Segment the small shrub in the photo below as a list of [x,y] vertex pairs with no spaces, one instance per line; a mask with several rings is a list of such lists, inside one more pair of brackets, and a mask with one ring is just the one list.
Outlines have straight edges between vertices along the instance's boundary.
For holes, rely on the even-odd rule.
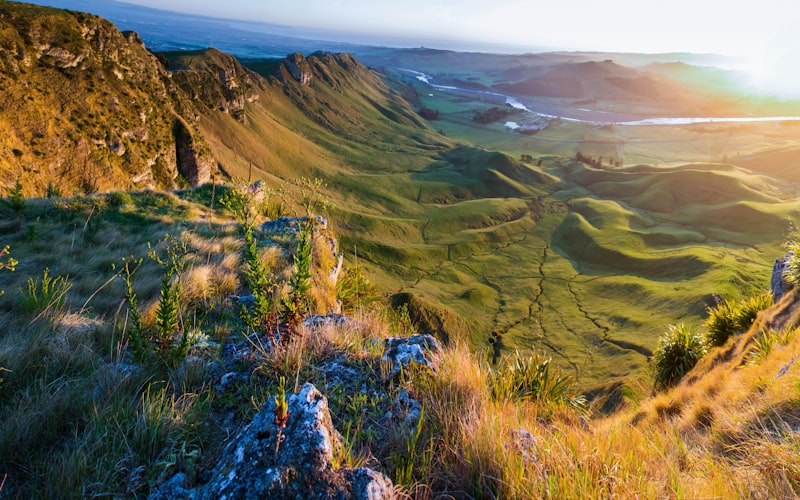
[[[10,247],[6,245],[0,252],[0,270],[4,269],[13,272],[18,262],[9,255],[10,251]],[[4,295],[5,291],[0,289],[0,296]],[[6,256],[8,256],[7,260],[3,261]]]
[[29,278],[27,282],[27,294],[23,294],[22,301],[23,310],[27,313],[38,313],[51,310],[60,310],[63,306],[67,294],[72,285],[65,276],[50,277],[49,268],[45,268],[41,281],[39,279]]
[[298,334],[298,328],[308,311],[308,294],[311,288],[311,262],[313,246],[312,236],[313,232],[313,221],[309,216],[301,229],[297,249],[293,257],[293,273],[289,281],[290,290],[289,295],[282,300],[282,307],[281,318],[286,327],[286,338]]
[[360,266],[356,266],[351,268],[346,269],[336,283],[336,298],[342,303],[342,312],[352,312],[362,307],[381,300],[375,288]]
[[8,190],[7,197],[5,202],[12,210],[15,214],[20,214],[27,208],[27,202],[24,196],[23,187],[20,180],[18,179],[13,187]]
[[62,191],[60,187],[52,181],[49,181],[46,190],[46,198],[58,198],[62,197]]
[[705,354],[707,349],[704,340],[701,335],[691,328],[682,323],[677,325],[669,325],[668,330],[660,339],[651,359],[655,388],[663,389],[676,385],[686,373],[688,373]]
[[723,345],[730,336],[738,332],[746,331],[752,324],[758,313],[772,305],[772,295],[767,293],[752,296],[734,303],[723,301],[713,308],[708,309],[709,316],[704,323],[707,331],[705,339],[708,347],[715,347]]
[[755,338],[753,346],[748,353],[746,359],[747,364],[752,365],[758,364],[765,360],[767,356],[771,353],[775,344],[778,340],[778,335],[773,331],[771,330],[760,335]]
[[528,400],[546,403],[565,404],[581,409],[585,407],[585,397],[572,395],[573,379],[550,366],[552,360],[536,353],[524,357],[518,350],[512,355],[505,358],[499,368],[491,372],[490,383],[493,396],[497,399]]
[[783,273],[783,277],[787,284],[794,288],[798,287],[800,284],[800,241],[793,240],[786,243],[786,247],[788,250],[785,262],[785,267]]
[[737,328],[737,314],[734,306],[727,302],[723,301],[715,307],[707,309],[709,315],[704,324],[707,332],[705,336],[705,341],[709,347],[721,346],[727,341],[730,336],[734,334]]
[[167,235],[163,241],[165,248],[161,251],[152,248],[148,253],[149,258],[160,266],[162,275],[159,299],[156,309],[154,328],[149,328],[144,322],[138,307],[138,298],[133,289],[133,276],[141,265],[142,259],[127,258],[123,260],[124,266],[118,275],[126,284],[126,299],[129,306],[132,324],[129,336],[132,353],[136,361],[146,361],[150,354],[154,352],[175,363],[179,362],[184,358],[189,347],[190,333],[183,323],[182,310],[180,299],[183,285],[183,279],[192,258],[186,242]]
[[742,331],[749,329],[759,312],[768,308],[773,304],[772,294],[768,293],[755,295],[740,301],[737,306],[737,313],[735,317],[737,330]]

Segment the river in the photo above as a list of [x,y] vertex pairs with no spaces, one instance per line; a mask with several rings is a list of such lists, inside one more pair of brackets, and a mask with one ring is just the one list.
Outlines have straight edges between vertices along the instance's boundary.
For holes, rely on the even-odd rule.
[[[644,118],[638,115],[602,111],[576,107],[538,100],[530,98],[522,98],[494,92],[461,88],[454,86],[437,84],[432,76],[418,71],[407,69],[399,70],[411,74],[418,80],[437,90],[469,95],[500,104],[504,104],[537,115],[553,119],[558,118],[563,120],[596,124],[612,124],[631,126],[663,126],[711,123],[746,123],[792,121],[800,121],[800,116],[740,117],[652,117]],[[522,128],[515,123],[508,122],[513,125],[509,128]]]

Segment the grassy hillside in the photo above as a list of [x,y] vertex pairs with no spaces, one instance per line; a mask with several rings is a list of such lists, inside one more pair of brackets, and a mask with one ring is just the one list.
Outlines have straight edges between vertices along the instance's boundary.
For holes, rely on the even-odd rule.
[[[761,313],[753,327],[712,351],[674,388],[652,395],[649,381],[610,384],[604,404],[622,409],[606,418],[597,406],[586,406],[569,377],[540,354],[515,354],[496,364],[469,348],[463,337],[449,335],[435,374],[414,369],[394,381],[382,382],[382,338],[413,333],[416,327],[465,333],[473,323],[460,321],[449,309],[415,294],[397,294],[400,314],[366,301],[367,282],[360,281],[361,295],[345,303],[350,319],[343,324],[315,328],[300,326],[300,335],[271,343],[261,326],[247,326],[228,296],[248,293],[248,258],[241,226],[219,200],[230,206],[232,189],[207,187],[172,193],[139,192],[29,201],[15,210],[3,204],[1,233],[19,262],[14,271],[0,268],[0,319],[6,327],[0,342],[0,492],[15,497],[70,497],[84,495],[144,496],[176,473],[183,473],[187,486],[205,482],[227,440],[275,393],[279,376],[287,377],[290,392],[310,380],[328,397],[333,420],[345,443],[336,467],[372,467],[392,477],[399,494],[423,498],[439,496],[525,498],[545,496],[570,497],[792,497],[800,493],[795,432],[798,405],[796,324],[798,296],[794,291],[772,309]],[[257,258],[277,286],[273,304],[280,311],[282,299],[290,295],[300,246],[296,233],[258,233]],[[346,298],[345,287],[332,288],[328,280],[333,259],[329,230],[314,230],[309,312],[326,313],[333,297]],[[164,351],[154,342],[144,357],[135,353],[136,308],[147,332],[158,332],[165,284],[179,283],[179,328]],[[414,432],[406,432],[387,415],[401,411],[395,402],[403,390],[421,403],[425,413]],[[648,279],[618,280],[645,307],[662,309],[662,293]],[[170,262],[170,247],[188,259],[180,275],[164,281],[165,267],[147,254]],[[475,286],[462,298],[478,307],[497,299],[495,288]],[[132,308],[125,281],[125,262],[134,263],[143,257],[131,280],[139,304]],[[457,269],[443,269],[452,284],[469,278]],[[186,353],[174,356],[181,335],[190,335]],[[541,261],[546,273],[558,267],[545,250]],[[186,243],[185,252],[162,238],[165,232]],[[566,289],[577,295],[585,284],[576,281]],[[507,272],[522,279],[520,266]],[[498,272],[486,260],[485,271]],[[554,280],[541,280],[546,291]],[[275,211],[275,199],[264,210]]]

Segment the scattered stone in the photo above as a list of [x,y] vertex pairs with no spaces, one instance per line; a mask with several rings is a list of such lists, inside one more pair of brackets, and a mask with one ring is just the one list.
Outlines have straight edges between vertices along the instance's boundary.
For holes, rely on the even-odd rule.
[[770,290],[773,297],[773,301],[776,303],[781,299],[783,295],[791,289],[791,286],[786,282],[784,274],[787,268],[787,260],[794,254],[790,250],[784,257],[776,259],[773,267],[770,285]]
[[318,328],[326,326],[340,326],[345,324],[350,320],[347,316],[340,314],[330,314],[326,315],[311,315],[304,320],[304,326],[308,328]]
[[536,465],[538,462],[538,447],[537,438],[531,434],[528,430],[522,429],[512,429],[510,432],[511,436],[511,440],[508,444],[508,446],[517,451],[522,457],[524,466]]
[[796,359],[792,359],[779,370],[775,377],[776,380],[782,377],[788,373],[788,372],[795,363]]
[[229,386],[235,383],[240,377],[240,373],[233,371],[225,373],[220,379],[219,389],[224,391]]
[[311,384],[306,383],[300,392],[287,397],[289,416],[285,427],[280,433],[275,421],[275,401],[270,399],[253,419],[228,445],[206,484],[190,488],[185,483],[185,478],[175,477],[167,481],[150,496],[150,500],[173,499],[214,499],[227,500],[251,498],[312,499],[365,499],[374,500],[394,498],[392,482],[382,474],[368,469],[333,469],[335,451],[342,446],[342,438],[333,427],[326,398]]
[[[261,227],[261,231],[265,233],[275,234],[276,233],[293,233],[298,231],[302,225],[309,219],[306,215],[298,218],[284,216],[273,220],[262,223]],[[323,217],[318,215],[313,217],[313,221],[315,229],[323,230],[327,229],[327,220]]]
[[317,370],[325,374],[325,379],[327,383],[327,387],[330,388],[337,386],[354,387],[363,378],[363,374],[359,370],[347,363],[347,356],[343,354],[317,368]]
[[394,410],[391,415],[393,420],[401,425],[405,431],[411,432],[416,429],[422,416],[422,406],[419,401],[411,397],[407,389],[403,389],[398,395],[394,403]]
[[398,337],[386,338],[384,346],[385,351],[382,357],[382,362],[391,362],[393,368],[387,378],[392,379],[413,362],[427,367],[435,374],[438,370],[439,359],[442,352],[441,344],[434,336],[426,334],[419,334],[408,337]]
[[255,306],[255,299],[254,295],[250,294],[248,295],[239,296],[237,295],[232,295],[226,298],[226,303],[235,308],[239,309],[243,306],[249,309]]

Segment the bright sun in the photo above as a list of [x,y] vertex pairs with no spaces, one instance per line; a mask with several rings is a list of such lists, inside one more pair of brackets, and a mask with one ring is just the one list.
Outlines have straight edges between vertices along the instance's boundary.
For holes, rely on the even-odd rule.
[[784,98],[800,98],[800,39],[797,33],[787,31],[771,40],[759,53],[750,58],[747,70],[753,77],[755,86],[764,93]]

